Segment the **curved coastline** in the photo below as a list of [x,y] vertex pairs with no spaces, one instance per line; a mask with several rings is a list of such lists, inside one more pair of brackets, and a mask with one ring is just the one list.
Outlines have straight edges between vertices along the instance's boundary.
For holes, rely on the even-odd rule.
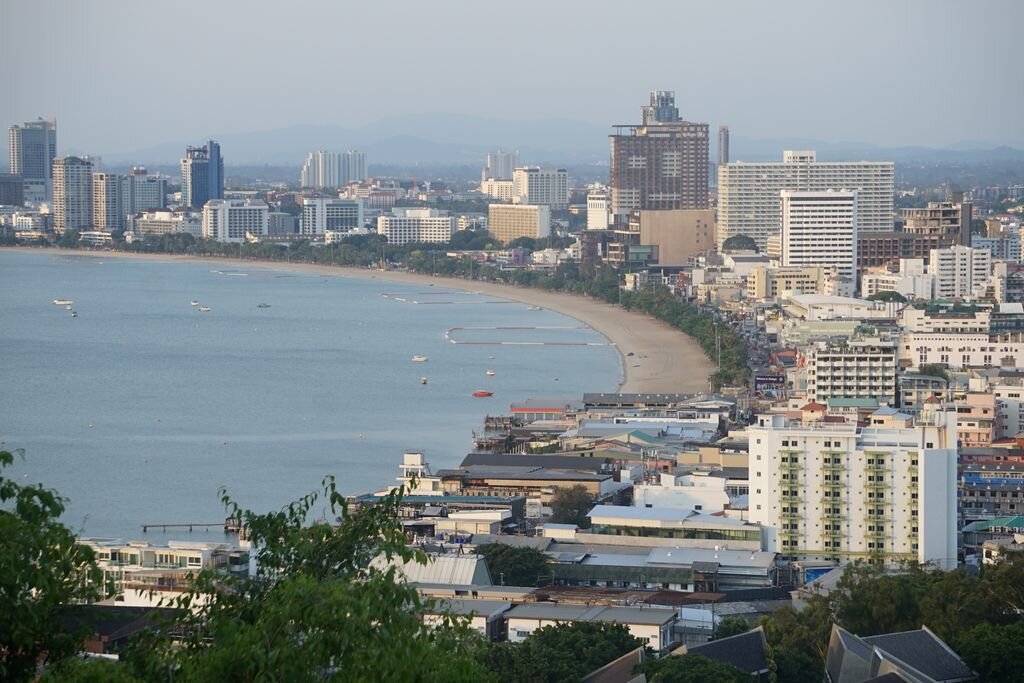
[[616,347],[620,361],[620,393],[694,393],[708,390],[708,375],[715,371],[714,365],[695,341],[681,332],[645,314],[628,311],[592,298],[566,293],[398,271],[387,271],[302,263],[284,263],[267,261],[186,255],[132,253],[128,252],[24,247],[4,247],[8,250],[69,256],[83,256],[205,263],[243,264],[256,268],[375,280],[405,284],[434,285],[478,293],[546,308],[575,319],[596,331]]

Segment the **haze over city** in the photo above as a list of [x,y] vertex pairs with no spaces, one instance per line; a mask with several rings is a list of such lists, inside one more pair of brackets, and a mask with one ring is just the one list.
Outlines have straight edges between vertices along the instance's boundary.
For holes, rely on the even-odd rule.
[[631,120],[648,90],[666,86],[676,90],[684,118],[729,126],[736,137],[805,139],[887,146],[1024,146],[1018,111],[1024,106],[1024,68],[1015,34],[1024,17],[1024,4],[1010,1],[821,4],[812,2],[662,3],[631,10],[609,2],[544,3],[528,0],[500,15],[472,3],[304,3],[296,7],[270,2],[178,3],[171,14],[165,6],[123,1],[95,3],[9,0],[0,11],[0,61],[19,66],[5,71],[0,121],[22,121],[46,114],[61,122],[61,150],[107,155],[234,134],[304,125],[358,127],[389,119],[392,135],[422,135],[416,120],[424,114],[447,113],[491,120],[569,119],[602,128]]

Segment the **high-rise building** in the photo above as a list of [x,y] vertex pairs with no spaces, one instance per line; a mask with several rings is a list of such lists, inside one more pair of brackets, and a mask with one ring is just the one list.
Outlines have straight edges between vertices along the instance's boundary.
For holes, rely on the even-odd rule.
[[956,245],[971,246],[971,234],[972,206],[970,202],[960,202],[945,201],[941,202],[928,202],[927,207],[902,208],[899,213],[904,224],[902,230],[905,233],[924,236],[938,236],[942,247],[950,247]]
[[132,177],[123,175],[103,172],[95,172],[92,176],[93,218],[93,226],[96,231],[109,232],[117,230],[124,230],[126,226],[126,216],[132,212]]
[[610,208],[608,194],[605,192],[595,192],[587,195],[587,230],[605,230],[609,228]]
[[0,205],[13,206],[20,206],[24,204],[24,181],[20,175],[9,173],[0,173]]
[[513,170],[513,202],[517,203],[548,206],[552,210],[568,210],[568,179],[566,169],[542,169],[538,167],[520,167]]
[[224,198],[224,167],[219,144],[212,140],[202,147],[187,147],[185,156],[181,161],[182,187],[182,200],[185,207],[201,209],[207,201]]
[[784,266],[820,266],[826,268],[834,267],[840,276],[854,282],[856,277],[858,192],[829,190],[820,192],[782,190],[780,194],[782,205],[782,261]]
[[303,188],[330,189],[341,187],[353,182],[358,182],[368,178],[365,153],[355,150],[348,150],[344,153],[330,152],[320,150],[309,153],[301,171],[300,183]]
[[718,169],[718,192],[717,243],[720,251],[726,238],[741,234],[751,237],[762,251],[766,248],[767,238],[781,231],[781,190],[821,192],[830,189],[857,190],[857,233],[892,231],[894,222],[894,166],[892,162],[817,162],[814,151],[785,151],[782,163],[774,162],[756,163],[736,162],[720,165]]
[[130,212],[133,213],[158,210],[166,208],[166,198],[168,191],[168,179],[160,175],[149,175],[144,167],[133,167],[129,174],[132,196]]
[[513,171],[520,166],[518,151],[508,153],[498,150],[498,151],[487,154],[484,167],[481,172],[481,181],[492,180],[512,180],[513,176]]
[[905,561],[932,563],[945,570],[957,567],[957,428],[956,413],[932,402],[925,405],[917,419],[885,406],[869,416],[867,427],[788,418],[783,415],[761,415],[748,430],[750,448],[749,521],[763,525],[763,549],[789,558],[846,562],[876,559],[887,564]]
[[729,164],[729,128],[726,126],[720,126],[718,130],[718,148],[717,165]]
[[8,139],[10,172],[21,176],[24,183],[25,200],[29,202],[42,202],[52,197],[53,162],[56,157],[56,119],[40,119],[36,121],[10,126]]
[[479,192],[484,195],[498,200],[511,202],[514,198],[514,182],[511,180],[500,180],[489,179],[481,181],[479,188]]
[[444,243],[450,241],[455,228],[455,219],[445,211],[423,208],[394,208],[390,215],[380,215],[377,220],[377,232],[387,238],[389,244],[399,246],[411,242]]
[[497,239],[505,243],[521,237],[528,237],[537,239],[546,237],[550,235],[550,207],[543,205],[515,204],[491,204],[488,208],[488,231]]
[[92,177],[93,165],[91,160],[70,156],[53,159],[53,199],[54,228],[56,232],[63,233],[68,230],[87,231],[92,230],[93,221],[92,188]]
[[878,337],[859,337],[848,340],[829,342],[817,342],[811,345],[806,353],[807,377],[807,397],[809,401],[824,404],[830,399],[843,398],[873,398],[890,405],[896,405],[897,371],[897,345],[895,341]]
[[611,137],[610,177],[612,212],[616,223],[625,225],[632,210],[703,209],[708,207],[709,124],[688,122],[680,119],[672,91],[656,91],[651,93],[651,105],[642,108],[643,122],[640,126],[630,125],[615,126],[619,131]]
[[302,214],[300,232],[304,235],[325,235],[328,231],[335,232],[349,232],[355,229],[364,227],[363,204],[361,199],[344,199],[308,198],[302,200]]
[[980,293],[979,289],[985,284],[991,274],[992,257],[988,250],[955,245],[948,248],[932,250],[929,258],[928,271],[934,278],[934,296],[938,299],[955,299],[971,298]]
[[211,199],[203,206],[202,233],[204,238],[226,243],[242,243],[250,236],[257,237],[269,234],[269,207],[265,202],[251,199],[237,200]]

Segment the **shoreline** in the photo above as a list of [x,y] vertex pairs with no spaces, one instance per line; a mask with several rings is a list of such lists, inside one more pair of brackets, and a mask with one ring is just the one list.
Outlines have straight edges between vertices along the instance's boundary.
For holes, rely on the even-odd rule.
[[694,339],[664,323],[642,313],[627,311],[602,301],[574,294],[400,271],[387,271],[303,263],[284,263],[269,261],[171,254],[156,254],[35,247],[3,247],[9,251],[72,256],[76,255],[171,262],[242,264],[256,268],[331,276],[370,279],[401,284],[436,285],[477,293],[545,308],[577,320],[601,334],[619,353],[619,393],[699,393],[708,390],[708,377],[716,368]]

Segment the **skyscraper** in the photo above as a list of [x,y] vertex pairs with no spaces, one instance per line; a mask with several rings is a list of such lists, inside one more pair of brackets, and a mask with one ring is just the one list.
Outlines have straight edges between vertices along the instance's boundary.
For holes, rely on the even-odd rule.
[[124,175],[101,172],[92,173],[92,187],[93,225],[96,230],[106,232],[117,230],[124,230],[126,226],[125,216],[132,211],[132,178]]
[[212,199],[222,199],[224,186],[224,169],[219,144],[212,140],[202,147],[187,147],[185,157],[181,161],[182,183],[182,199],[185,206],[200,210],[206,202]]
[[93,165],[90,160],[77,157],[70,156],[53,159],[53,196],[54,228],[56,232],[63,233],[68,230],[88,231],[92,229],[93,221],[92,191],[93,187],[92,173]]
[[129,213],[136,213],[144,211],[157,210],[166,208],[166,197],[168,190],[168,179],[161,175],[149,175],[145,167],[132,167],[130,174],[132,199]]
[[490,179],[497,180],[511,180],[515,169],[519,167],[519,156],[518,151],[507,153],[500,150],[486,154],[485,165],[481,173],[481,181],[485,181]]
[[320,150],[308,154],[302,169],[300,177],[301,187],[306,188],[326,189],[342,187],[350,183],[364,180],[368,178],[365,154],[360,151],[350,149],[343,153],[331,152]]
[[718,147],[717,164],[720,165],[729,163],[729,128],[723,125],[718,128]]
[[610,176],[612,211],[616,223],[623,225],[631,211],[641,209],[704,209],[708,204],[709,125],[702,123],[693,123],[680,119],[672,91],[655,91],[651,93],[650,105],[642,108],[642,125],[617,125],[618,132],[610,137],[611,147]]
[[20,126],[14,125],[9,128],[9,156],[10,172],[21,176],[25,185],[25,201],[44,201],[52,196],[53,162],[56,155],[56,119],[40,119],[33,122],[27,122]]

